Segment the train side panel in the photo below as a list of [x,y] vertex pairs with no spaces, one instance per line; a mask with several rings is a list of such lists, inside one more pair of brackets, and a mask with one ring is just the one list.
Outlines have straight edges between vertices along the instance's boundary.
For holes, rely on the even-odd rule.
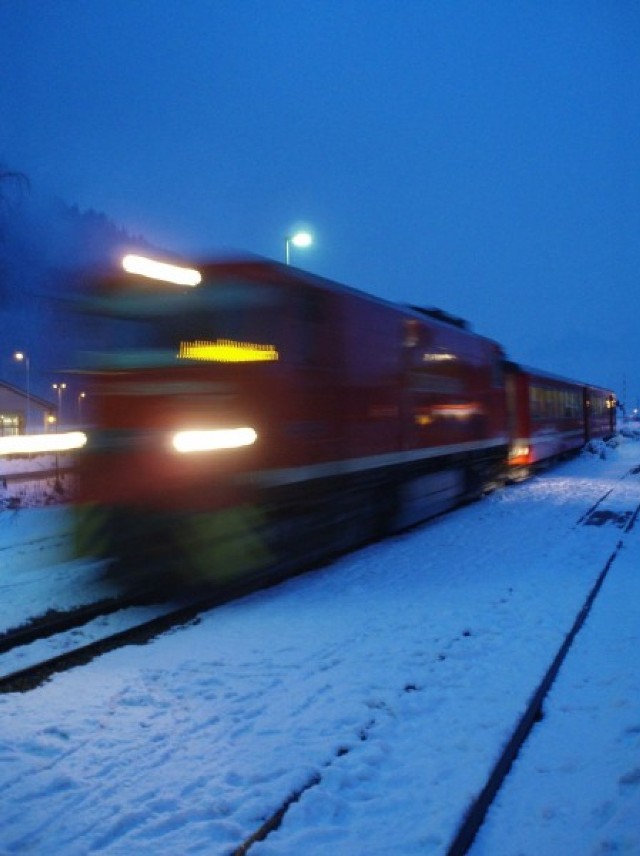
[[335,323],[343,331],[344,359],[345,449],[350,468],[395,469],[398,473],[390,478],[386,490],[397,490],[401,522],[421,519],[454,504],[470,492],[496,482],[506,452],[505,399],[501,348],[489,340],[429,317],[428,313],[366,301],[348,294],[341,301],[341,319]]
[[616,397],[611,391],[599,387],[587,386],[585,390],[585,433],[587,440],[594,439],[607,439],[615,433],[616,427]]
[[417,315],[387,307],[346,301],[343,310],[341,325],[345,331],[344,392],[348,416],[346,425],[348,457],[379,453],[428,450],[435,456],[444,456],[465,451],[476,451],[506,444],[504,381],[502,375],[502,352],[496,344],[484,338]]
[[590,438],[611,436],[615,426],[615,398],[610,391],[587,387],[581,383],[510,363],[506,367],[510,433],[509,468],[512,476],[525,476],[530,469],[580,449]]

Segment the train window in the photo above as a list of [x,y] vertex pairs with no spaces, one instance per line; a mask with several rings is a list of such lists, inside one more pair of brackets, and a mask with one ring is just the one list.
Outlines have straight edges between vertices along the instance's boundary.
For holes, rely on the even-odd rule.
[[[232,279],[225,281],[217,281],[208,287],[197,289],[193,292],[193,305],[185,308],[178,321],[179,326],[189,327],[191,332],[185,331],[185,335],[202,336],[218,339],[228,339],[241,342],[268,342],[277,347],[280,328],[280,319],[284,301],[282,289],[277,286]],[[169,332],[174,326],[174,319],[170,319]]]
[[96,328],[95,346],[103,360],[129,365],[166,364],[174,362],[182,342],[228,340],[235,342],[268,345],[275,350],[280,350],[284,298],[282,289],[271,285],[232,279],[205,284],[199,288],[185,293],[150,291],[144,294],[123,294],[97,302],[93,310],[101,319]]
[[536,420],[540,419],[542,414],[541,390],[537,387],[533,386],[530,389],[530,409],[531,419]]
[[504,364],[502,359],[495,359],[492,366],[492,383],[493,387],[499,389],[504,388],[505,384],[505,377]]
[[530,386],[530,415],[532,420],[555,419],[571,418],[579,413],[579,403],[577,394],[549,387]]
[[322,333],[326,310],[322,296],[314,291],[308,290],[295,289],[288,293],[287,304],[291,308],[294,318],[294,323],[289,325],[288,334],[291,361],[303,365],[312,366],[325,364],[327,355],[323,355],[322,348]]
[[553,390],[547,388],[544,392],[545,398],[545,418],[553,418],[554,416],[555,399]]

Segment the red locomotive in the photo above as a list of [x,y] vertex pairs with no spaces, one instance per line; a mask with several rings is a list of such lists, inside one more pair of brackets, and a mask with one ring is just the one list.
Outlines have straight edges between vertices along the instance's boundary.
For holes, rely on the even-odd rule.
[[[607,430],[611,393],[579,387],[546,375],[543,386],[544,420],[535,408],[539,375],[506,363],[500,346],[443,313],[397,305],[275,262],[251,259],[214,262],[193,270],[127,256],[124,271],[102,277],[94,308],[100,319],[94,330],[96,354],[85,380],[94,425],[80,460],[79,537],[83,551],[98,552],[156,570],[168,567],[197,580],[260,573],[265,568],[293,568],[424,520],[506,479],[507,462],[520,468],[561,453]],[[580,427],[579,402],[589,412],[588,428]]]

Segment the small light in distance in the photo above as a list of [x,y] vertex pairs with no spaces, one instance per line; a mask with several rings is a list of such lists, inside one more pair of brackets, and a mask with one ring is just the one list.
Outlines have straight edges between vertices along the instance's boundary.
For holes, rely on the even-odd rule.
[[252,427],[239,427],[227,429],[195,430],[188,430],[177,432],[172,439],[172,444],[175,450],[181,453],[189,453],[233,449],[251,445],[257,441],[257,432]]
[[57,434],[27,435],[20,435],[0,437],[0,456],[18,454],[39,454],[72,451],[83,447],[87,441],[87,436],[82,432],[77,431]]
[[202,277],[198,270],[179,266],[136,255],[128,254],[122,260],[122,266],[127,272],[179,285],[194,287],[200,284]]

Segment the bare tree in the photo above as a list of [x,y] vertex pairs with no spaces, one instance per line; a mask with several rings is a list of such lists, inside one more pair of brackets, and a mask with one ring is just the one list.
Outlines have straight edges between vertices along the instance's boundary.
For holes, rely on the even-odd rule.
[[30,191],[30,183],[28,177],[22,172],[9,170],[0,166],[0,206],[4,206],[9,207],[19,201],[22,196]]
[[0,254],[0,307],[4,307],[9,293],[7,268],[8,264],[6,253],[7,226],[8,216],[11,208],[19,204],[24,195],[30,191],[30,183],[28,177],[21,172],[10,170],[0,164],[0,246],[2,250]]

